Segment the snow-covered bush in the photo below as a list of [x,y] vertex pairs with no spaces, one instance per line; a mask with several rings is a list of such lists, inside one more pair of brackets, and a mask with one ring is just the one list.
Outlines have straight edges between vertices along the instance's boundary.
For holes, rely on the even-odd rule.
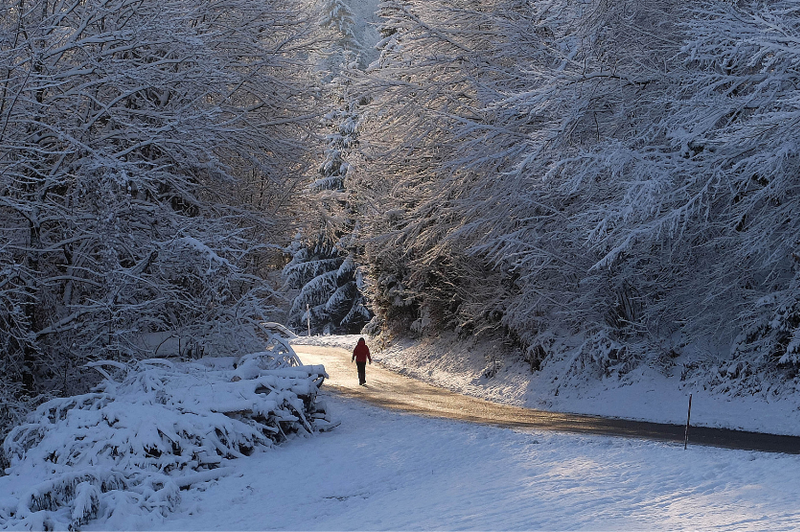
[[615,339],[608,329],[602,329],[590,335],[576,351],[575,357],[569,371],[588,370],[602,377],[623,375],[635,367],[641,358],[641,353],[634,345]]
[[800,276],[792,282],[788,289],[768,295],[759,300],[752,316],[747,316],[749,325],[736,340],[734,344],[734,358],[743,357],[761,364],[771,362],[789,368],[791,373],[796,374],[800,364],[800,285]]
[[127,365],[110,361],[95,365],[106,377],[92,393],[52,400],[42,405],[8,435],[2,446],[11,464],[7,471],[19,489],[0,500],[0,529],[73,529],[95,518],[111,522],[154,512],[166,515],[180,500],[180,490],[223,476],[226,462],[281,442],[296,434],[307,435],[334,427],[317,395],[326,374],[323,366],[302,366],[293,354],[268,351],[239,358],[210,359],[189,363],[176,363],[154,358]]

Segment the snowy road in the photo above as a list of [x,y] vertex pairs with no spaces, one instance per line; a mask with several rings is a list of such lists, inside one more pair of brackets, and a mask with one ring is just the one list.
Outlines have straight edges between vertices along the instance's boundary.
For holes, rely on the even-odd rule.
[[331,432],[293,440],[280,446],[228,463],[235,472],[208,485],[182,492],[180,509],[162,521],[155,519],[96,524],[83,530],[357,530],[587,530],[591,531],[634,530],[795,531],[800,523],[800,456],[696,447],[687,452],[679,445],[631,439],[565,434],[549,431],[521,431],[406,414],[335,395],[329,398],[331,412],[342,424]]
[[[433,417],[428,405],[435,404],[449,415],[471,418],[497,415],[493,406],[468,398],[461,398],[370,365],[367,370],[368,388],[359,387],[347,351],[295,346],[304,363],[324,363],[331,377],[323,388],[334,420],[342,422],[334,431],[293,439],[280,446],[225,463],[231,473],[211,483],[182,492],[179,508],[164,518],[154,514],[92,524],[83,530],[137,529],[158,530],[674,530],[765,531],[796,530],[800,521],[800,460],[799,456],[695,446],[684,452],[682,444],[518,428],[512,430]],[[374,406],[364,400],[384,405],[394,403],[403,410]]]
[[[294,349],[305,364],[323,364],[330,377],[324,385],[345,396],[360,399],[382,407],[396,409],[416,414],[489,424],[508,428],[562,431],[566,432],[611,435],[666,441],[684,442],[684,426],[604,418],[572,414],[554,413],[498,404],[451,392],[393,372],[374,364],[367,367],[367,387],[358,386],[355,366],[351,361],[349,352],[341,348],[305,345],[295,345]],[[690,443],[745,450],[754,450],[800,454],[800,437],[775,435],[701,427],[690,427]]]

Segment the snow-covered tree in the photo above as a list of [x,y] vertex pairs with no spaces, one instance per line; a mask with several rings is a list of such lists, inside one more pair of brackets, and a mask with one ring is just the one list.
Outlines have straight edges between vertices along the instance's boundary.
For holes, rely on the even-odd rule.
[[734,350],[719,361],[726,374],[749,378],[763,369],[787,368],[783,375],[796,374],[798,345],[798,239],[797,158],[798,132],[795,127],[800,107],[796,89],[800,27],[798,6],[793,2],[707,2],[695,7],[682,26],[686,38],[681,51],[686,73],[669,88],[659,103],[666,111],[651,142],[660,148],[646,165],[659,171],[629,176],[623,190],[629,206],[623,211],[618,200],[600,220],[604,226],[618,228],[605,233],[612,254],[636,254],[642,245],[674,250],[675,263],[664,303],[654,305],[655,310],[683,323],[681,328],[688,341],[713,336],[723,354],[732,345]]
[[320,236],[314,245],[305,244],[300,241],[294,243],[294,253],[292,259],[284,269],[287,287],[299,291],[293,299],[289,313],[289,325],[299,331],[305,331],[310,324],[312,334],[337,334],[358,333],[371,318],[371,314],[366,305],[366,301],[361,292],[362,285],[361,274],[352,257],[344,249],[343,241],[331,242],[325,236]]
[[[666,350],[678,353],[691,342],[702,342],[723,355],[710,357],[705,369],[719,363],[736,375],[752,374],[757,368],[795,367],[798,345],[796,189],[795,90],[797,9],[792,2],[707,2],[692,6],[678,2],[543,1],[435,2],[387,0],[381,3],[384,20],[382,54],[363,90],[376,95],[364,133],[372,162],[356,181],[365,216],[361,236],[366,245],[373,301],[386,318],[439,328],[474,321],[490,326],[492,318],[534,358],[546,358],[554,338],[580,340],[560,348],[577,350],[576,363],[606,371],[623,371]],[[434,301],[448,302],[451,319],[435,320]]]
[[284,269],[287,289],[300,290],[293,299],[289,315],[289,325],[300,330],[307,330],[309,322],[313,333],[358,333],[371,318],[362,290],[363,286],[361,272],[355,258],[357,247],[353,235],[357,222],[348,198],[346,179],[351,166],[347,159],[358,148],[360,120],[358,102],[351,99],[349,92],[351,78],[358,69],[354,54],[344,53],[345,63],[340,74],[327,86],[334,100],[333,109],[324,116],[323,125],[329,132],[325,138],[324,159],[318,170],[319,177],[308,186],[317,215],[309,218],[311,222],[306,230],[317,234],[309,239],[297,238],[289,250],[293,258]]
[[337,45],[347,50],[355,50],[360,47],[355,32],[356,23],[354,13],[344,0],[323,0],[321,8],[321,17],[320,24],[324,27],[335,31],[338,37],[337,41]]
[[308,24],[292,5],[278,2],[168,0],[156,3],[127,0],[104,1],[2,0],[0,4],[0,275],[2,403],[50,389],[67,392],[85,385],[77,375],[82,365],[96,356],[125,358],[142,354],[141,338],[151,333],[173,334],[194,345],[226,343],[246,349],[256,341],[252,326],[272,313],[272,289],[264,277],[278,266],[285,237],[286,202],[305,164],[306,148],[298,139],[307,137],[311,105],[307,68],[302,57]]
[[[619,272],[593,267],[603,259],[603,247],[592,247],[592,218],[616,192],[615,179],[592,174],[589,161],[609,160],[608,153],[622,154],[621,141],[638,142],[647,134],[659,108],[655,103],[674,77],[676,61],[664,62],[678,53],[675,4],[637,2],[572,4],[556,1],[536,3],[508,2],[465,6],[446,3],[384,2],[384,14],[391,26],[375,84],[388,84],[395,93],[383,101],[384,124],[402,124],[402,128],[375,129],[389,141],[385,144],[405,147],[389,160],[396,166],[391,179],[404,183],[403,191],[389,187],[383,198],[394,201],[403,195],[391,216],[407,220],[395,228],[376,223],[372,226],[408,251],[399,257],[410,278],[424,281],[411,288],[412,297],[422,301],[457,279],[463,283],[465,269],[446,271],[461,253],[465,264],[479,264],[482,279],[493,278],[495,290],[461,290],[462,297],[450,299],[473,321],[493,317],[536,353],[556,329],[573,327],[620,339],[645,330],[641,283],[655,283],[659,274],[618,266]],[[434,275],[424,273],[427,265]]]
[[[388,324],[397,323],[400,329],[424,330],[451,327],[468,332],[500,327],[498,311],[506,295],[503,274],[489,263],[485,253],[469,254],[469,226],[463,225],[463,210],[471,207],[463,202],[483,173],[460,163],[459,159],[482,149],[477,129],[462,135],[461,128],[468,120],[488,120],[483,77],[490,77],[500,38],[490,14],[493,6],[485,3],[383,1],[381,5],[382,28],[381,56],[373,65],[361,91],[376,96],[370,105],[365,136],[370,163],[355,176],[364,226],[362,233],[370,273],[368,285],[376,309]],[[490,168],[493,155],[482,152]]]

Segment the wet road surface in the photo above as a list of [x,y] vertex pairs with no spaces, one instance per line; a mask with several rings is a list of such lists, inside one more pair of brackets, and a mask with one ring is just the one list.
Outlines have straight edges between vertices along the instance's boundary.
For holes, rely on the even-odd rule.
[[[350,359],[351,353],[341,348],[300,345],[293,345],[294,350],[305,364],[323,364],[329,376],[323,385],[341,395],[358,399],[379,406],[421,415],[494,425],[507,428],[561,431],[574,433],[606,435],[684,443],[685,426],[627,420],[575,414],[549,412],[495,403],[455,393],[391,371],[376,364],[367,365],[367,386],[359,386],[355,366]],[[800,437],[701,427],[689,427],[689,445],[704,445],[734,449],[800,454]]]

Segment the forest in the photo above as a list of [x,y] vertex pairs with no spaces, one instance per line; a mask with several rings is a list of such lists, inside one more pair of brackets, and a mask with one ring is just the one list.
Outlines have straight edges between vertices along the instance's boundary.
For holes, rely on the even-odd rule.
[[359,15],[371,3],[356,0],[0,0],[0,405],[0,436],[44,400],[87,390],[96,383],[86,365],[100,360],[127,361],[176,354],[187,358],[258,351],[265,321],[285,323],[301,333],[363,333],[385,337],[435,337],[442,333],[503,339],[509,356],[523,357],[535,372],[552,360],[570,357],[572,369],[590,379],[623,374],[642,364],[665,367],[692,352],[682,370],[735,393],[797,393],[800,356],[800,5],[796,1],[706,0],[690,3],[673,0],[383,0],[375,3],[378,26],[365,26]]

